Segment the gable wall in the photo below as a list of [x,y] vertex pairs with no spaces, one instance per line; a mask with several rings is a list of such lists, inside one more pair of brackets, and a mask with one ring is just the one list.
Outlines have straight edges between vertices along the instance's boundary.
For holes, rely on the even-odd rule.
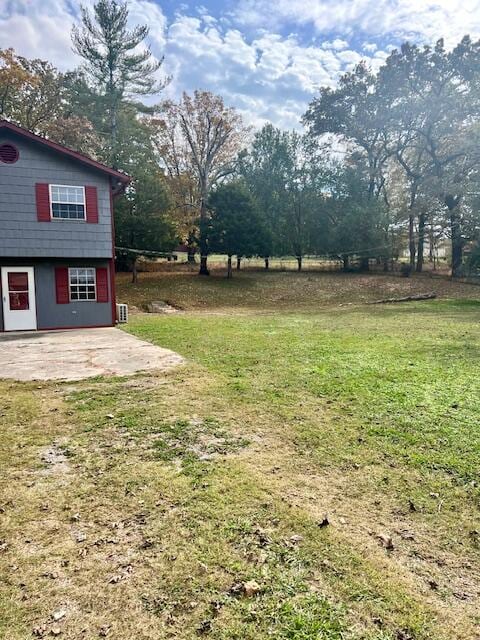
[[[11,257],[80,257],[108,258],[112,257],[112,240],[110,204],[110,180],[108,176],[68,158],[38,143],[24,139],[11,132],[1,132],[0,143],[9,142],[16,146],[20,154],[19,160],[11,165],[0,162],[0,256]],[[35,195],[35,186],[36,182],[43,183],[82,186],[89,185],[97,187],[99,216],[99,224],[91,224],[84,221],[56,220],[49,222],[38,222]]]

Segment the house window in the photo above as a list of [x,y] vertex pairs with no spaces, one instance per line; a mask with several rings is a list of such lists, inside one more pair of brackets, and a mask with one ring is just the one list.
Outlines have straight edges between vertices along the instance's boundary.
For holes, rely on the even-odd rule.
[[93,268],[69,268],[70,301],[96,301],[96,270]]
[[85,220],[85,187],[58,185],[50,185],[51,199],[51,213],[53,219],[64,219]]

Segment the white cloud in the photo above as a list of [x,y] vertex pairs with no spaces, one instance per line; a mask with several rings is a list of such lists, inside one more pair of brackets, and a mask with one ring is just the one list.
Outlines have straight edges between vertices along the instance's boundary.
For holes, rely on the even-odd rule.
[[67,2],[57,2],[53,0],[43,0],[39,2],[32,0],[17,0],[13,2],[7,2],[0,0],[0,41],[3,47],[14,47],[18,52],[27,57],[40,57],[51,61],[65,69],[77,63],[71,48],[70,31],[73,18],[72,13]]
[[240,109],[250,123],[258,124],[268,120],[285,127],[298,127],[300,118],[312,96],[320,85],[334,85],[340,73],[362,58],[355,52],[346,50],[335,51],[348,43],[338,41],[334,47],[326,49],[322,47],[301,44],[294,36],[286,37],[264,31],[249,42],[240,31],[231,28],[223,30],[197,17],[179,16],[168,29],[165,55],[166,67],[173,76],[173,81],[166,91],[173,97],[183,90],[190,91],[194,88],[205,88],[223,95],[228,103]]
[[[174,78],[162,96],[177,98],[183,90],[206,89],[223,95],[227,103],[238,108],[248,122],[257,125],[269,120],[281,127],[298,127],[300,118],[319,86],[334,86],[340,74],[364,59],[376,69],[381,65],[392,45],[405,37],[434,40],[443,34],[456,42],[468,26],[473,35],[480,32],[480,0],[342,0],[276,0],[239,0],[235,14],[211,16],[205,7],[198,6],[193,16],[184,5],[177,5],[175,16],[168,22],[159,5],[153,0],[129,0],[131,22],[150,26],[149,44],[154,55],[166,59],[159,75],[167,73]],[[78,20],[79,0],[0,0],[0,41],[3,46],[12,46],[22,55],[50,60],[62,69],[72,68],[80,62],[71,49],[70,32],[72,22]],[[286,31],[298,30],[303,25],[312,25],[320,36],[319,42],[303,42],[295,35],[281,35]],[[352,36],[362,45],[351,47]],[[245,23],[256,27],[247,31],[245,35]],[[83,0],[89,7],[95,0]]]
[[340,50],[345,49],[349,46],[347,41],[337,38],[332,41],[324,41],[321,46],[325,49],[329,49]]
[[456,43],[467,32],[474,36],[480,36],[480,0],[311,0],[307,3],[302,0],[277,0],[273,11],[271,0],[240,0],[234,12],[235,19],[248,26],[277,28],[282,24],[311,25],[320,34],[341,33],[346,36],[361,33],[373,36],[395,36],[399,39],[411,38],[417,40],[434,41],[443,36],[449,45]]

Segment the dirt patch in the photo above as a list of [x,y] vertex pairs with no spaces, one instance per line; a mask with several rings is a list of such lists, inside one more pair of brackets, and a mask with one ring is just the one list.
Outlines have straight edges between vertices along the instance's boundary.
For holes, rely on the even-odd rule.
[[156,456],[164,460],[174,462],[176,466],[180,468],[187,463],[193,460],[203,462],[217,459],[222,456],[233,453],[246,446],[248,441],[239,437],[234,436],[213,420],[206,420],[202,421],[194,419],[190,420],[178,420],[166,426],[161,433],[152,434],[151,438]]
[[45,468],[41,471],[43,475],[63,475],[71,472],[71,467],[66,454],[66,447],[57,441],[56,441],[42,451],[40,457],[41,461],[45,464]]

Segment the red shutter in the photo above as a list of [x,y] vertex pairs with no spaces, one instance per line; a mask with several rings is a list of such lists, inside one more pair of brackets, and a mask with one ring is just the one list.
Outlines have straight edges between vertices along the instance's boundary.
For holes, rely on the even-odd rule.
[[85,194],[86,216],[86,221],[89,223],[98,223],[98,205],[97,188],[94,186],[85,186]]
[[51,222],[50,200],[49,189],[49,185],[44,183],[36,183],[35,188],[36,197],[37,219],[40,222]]
[[62,267],[56,267],[55,272],[56,299],[57,304],[66,304],[70,302],[69,287],[69,281],[68,268]]
[[108,282],[108,272],[107,268],[96,268],[96,284],[97,302],[105,303],[109,301]]

